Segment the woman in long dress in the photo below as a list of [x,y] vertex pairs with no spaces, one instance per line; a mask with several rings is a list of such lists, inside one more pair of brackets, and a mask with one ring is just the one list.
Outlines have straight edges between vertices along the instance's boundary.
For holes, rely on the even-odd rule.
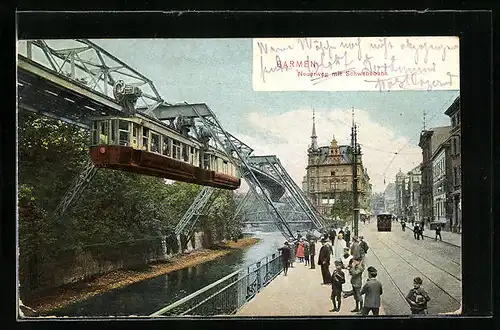
[[351,256],[349,252],[349,248],[345,247],[344,252],[342,259],[342,262],[343,266],[342,271],[344,272],[345,278],[345,282],[342,286],[342,290],[344,294],[348,294],[352,293],[353,287],[352,289],[352,285],[350,281],[351,280],[351,276],[348,270],[348,267],[353,257]]
[[338,234],[337,240],[336,240],[334,248],[334,257],[336,261],[342,261],[342,258],[344,254],[344,250],[347,246],[342,234]]
[[304,246],[303,239],[301,239],[301,240],[298,244],[296,253],[296,257],[299,258],[299,262],[302,263],[304,260]]

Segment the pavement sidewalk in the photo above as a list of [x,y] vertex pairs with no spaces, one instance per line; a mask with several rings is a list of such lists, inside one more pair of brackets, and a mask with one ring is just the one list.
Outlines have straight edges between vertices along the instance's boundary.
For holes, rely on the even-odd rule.
[[[294,268],[290,268],[287,276],[282,273],[237,312],[235,316],[347,316],[356,316],[361,317],[361,315],[351,312],[355,307],[355,302],[353,297],[343,298],[341,308],[339,312],[329,312],[333,307],[330,299],[331,291],[331,285],[322,285],[321,268],[317,264],[315,269],[311,269],[296,261],[294,264]],[[316,263],[318,257],[321,244],[316,243],[317,253],[315,257]],[[385,315],[384,307],[380,307],[380,314]],[[332,264],[329,271],[333,270]]]

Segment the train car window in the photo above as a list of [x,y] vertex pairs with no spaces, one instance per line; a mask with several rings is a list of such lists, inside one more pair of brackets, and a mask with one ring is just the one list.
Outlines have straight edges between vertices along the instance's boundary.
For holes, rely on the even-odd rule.
[[139,141],[140,127],[138,124],[134,123],[132,123],[132,133],[131,146],[135,148],[139,147]]
[[149,129],[145,127],[143,127],[142,130],[143,131],[142,138],[142,149],[144,150],[148,150],[149,136]]
[[182,157],[183,161],[188,162],[189,162],[188,149],[189,146],[185,144],[181,144],[182,150]]
[[110,144],[117,144],[117,138],[116,140],[117,130],[117,121],[116,119],[112,119],[111,122],[110,140]]
[[93,121],[92,123],[91,130],[91,144],[93,145],[97,145],[98,143],[98,133],[97,135],[98,129],[98,123],[97,121]]
[[175,159],[180,159],[180,154],[181,156],[180,150],[181,152],[180,142],[176,140],[173,140],[173,145],[172,152],[173,150],[172,157]]
[[108,138],[109,130],[108,121],[104,120],[100,122],[100,126],[99,143],[102,144],[108,144]]
[[129,128],[129,121],[119,120],[119,145],[125,146],[129,146],[130,135]]
[[160,136],[159,135],[155,133],[151,133],[151,151],[154,152],[159,153]]
[[163,143],[162,150],[162,154],[169,157],[171,156],[170,152],[171,148],[170,144],[170,140],[167,136],[163,136]]
[[223,172],[224,174],[228,174],[228,163],[227,161],[223,161]]

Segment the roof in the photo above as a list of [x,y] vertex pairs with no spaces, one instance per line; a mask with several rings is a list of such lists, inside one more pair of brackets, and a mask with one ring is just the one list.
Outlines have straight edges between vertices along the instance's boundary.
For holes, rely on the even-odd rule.
[[447,116],[452,116],[454,113],[460,109],[460,95],[458,95],[453,102],[448,108],[445,112],[444,114],[449,115]]
[[[342,146],[339,146],[339,152],[342,157],[343,163],[346,164],[350,164],[351,162],[350,157],[347,151],[349,146],[344,145],[340,145]],[[330,151],[330,147],[328,146],[323,146],[318,148],[319,156],[320,156],[319,161],[320,164],[323,164],[326,160],[327,156],[328,156]]]
[[441,145],[449,138],[449,134],[451,127],[452,126],[446,126],[444,127],[439,127],[431,129],[433,133],[431,137],[431,155],[435,155],[434,154]]

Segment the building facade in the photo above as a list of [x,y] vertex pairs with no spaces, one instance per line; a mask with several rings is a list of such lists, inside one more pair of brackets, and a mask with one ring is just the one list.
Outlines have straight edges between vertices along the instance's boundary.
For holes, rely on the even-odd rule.
[[421,176],[420,165],[407,172],[408,182],[409,187],[408,190],[409,196],[407,208],[408,210],[407,217],[408,221],[413,222],[421,222],[421,216],[422,210],[420,202],[420,194]]
[[450,228],[451,211],[449,206],[448,199],[451,192],[451,186],[449,185],[450,169],[449,146],[448,142],[445,142],[439,146],[432,158],[432,163],[433,187],[432,191],[433,195],[433,221],[441,223],[445,229]]
[[451,148],[450,153],[451,179],[451,192],[449,202],[451,205],[452,212],[451,217],[451,230],[454,232],[461,233],[462,222],[461,211],[461,139],[460,106],[460,99],[458,96],[450,107],[444,113],[449,116],[451,120],[450,140],[449,138]]
[[385,190],[384,193],[384,199],[385,211],[394,214],[396,213],[396,188],[395,183],[392,182],[387,185]]
[[400,218],[404,217],[405,213],[405,208],[404,201],[406,192],[405,191],[406,177],[404,173],[403,173],[400,168],[399,171],[396,175],[395,183],[396,201],[395,215],[399,218]]
[[[330,217],[332,205],[335,203],[336,196],[341,192],[346,191],[352,192],[352,157],[350,153],[350,146],[343,145],[339,145],[334,136],[329,145],[318,147],[315,127],[314,116],[313,117],[313,126],[311,138],[311,144],[308,150],[308,161],[306,169],[306,174],[303,179],[302,186],[303,190],[316,208],[324,217]],[[359,201],[360,207],[368,207],[371,199],[371,186],[366,168],[363,168],[362,160],[359,156],[357,165]]]
[[444,126],[422,131],[420,137],[419,146],[422,150],[422,162],[420,166],[421,176],[420,192],[421,218],[428,225],[434,218],[433,175],[432,158],[436,150],[449,136],[450,126]]
[[373,195],[372,193],[371,209],[374,215],[378,215],[380,213],[384,212],[386,209],[384,195],[383,193],[374,193]]

